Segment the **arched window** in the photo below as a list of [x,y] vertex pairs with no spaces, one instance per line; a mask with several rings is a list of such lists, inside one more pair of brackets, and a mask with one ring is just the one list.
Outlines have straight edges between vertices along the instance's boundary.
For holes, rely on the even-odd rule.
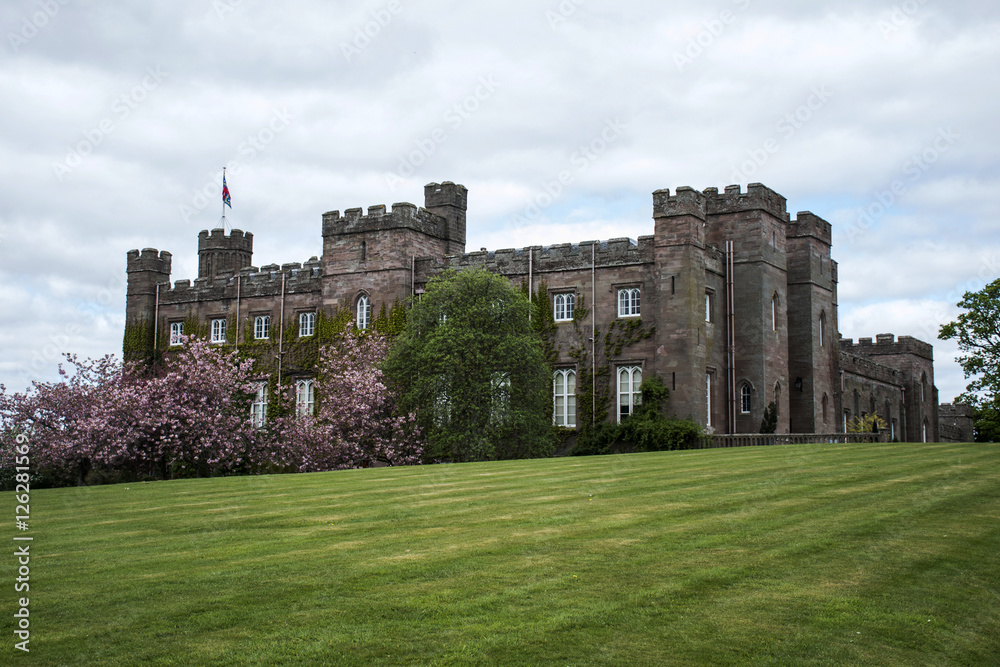
[[296,413],[301,416],[304,415],[313,415],[315,406],[315,399],[314,380],[301,380],[296,383]]
[[576,371],[571,369],[562,369],[554,372],[553,379],[553,425],[562,426],[572,428],[576,427]]
[[778,294],[775,292],[772,297],[771,304],[771,317],[772,331],[777,331],[778,307]]
[[575,295],[572,293],[564,293],[562,294],[556,294],[554,298],[554,319],[557,321],[569,321],[573,319],[573,314],[575,302]]
[[921,375],[920,398],[921,403],[926,400],[926,394],[927,376],[925,372]]
[[356,312],[356,324],[358,329],[365,330],[369,327],[371,315],[371,303],[370,299],[367,295],[363,295],[358,298]]
[[268,384],[265,382],[258,382],[255,387],[255,393],[253,401],[251,405],[251,423],[256,428],[262,428],[266,420],[266,416],[268,403]]
[[618,373],[618,421],[632,414],[634,410],[641,402],[641,394],[639,389],[642,378],[641,368],[638,366],[620,367]]
[[826,316],[825,311],[822,311],[819,318],[819,342],[821,347],[825,347],[826,335]]
[[748,414],[751,412],[752,404],[752,390],[749,383],[744,383],[740,388],[740,410],[741,414]]
[[821,400],[821,409],[822,421],[825,426],[828,419],[828,407],[829,401],[828,394],[824,393]]
[[631,317],[640,315],[640,288],[618,289],[618,317]]

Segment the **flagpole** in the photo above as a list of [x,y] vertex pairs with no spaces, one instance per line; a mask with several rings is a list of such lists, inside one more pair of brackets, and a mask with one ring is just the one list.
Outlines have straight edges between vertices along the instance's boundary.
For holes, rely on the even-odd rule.
[[223,169],[223,193],[221,205],[221,217],[222,227],[225,234],[227,223],[225,212],[225,187],[226,180],[225,182],[226,166]]

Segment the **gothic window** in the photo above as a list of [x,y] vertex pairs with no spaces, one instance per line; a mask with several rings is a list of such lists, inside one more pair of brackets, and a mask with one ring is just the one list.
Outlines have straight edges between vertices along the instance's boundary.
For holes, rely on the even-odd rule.
[[301,380],[296,383],[296,413],[301,416],[306,415],[313,415],[315,406],[315,395],[314,380]]
[[752,402],[752,391],[750,386],[748,383],[744,383],[740,389],[740,410],[741,414],[748,414],[751,412]]
[[705,320],[708,324],[714,321],[713,313],[714,309],[714,294],[711,292],[706,292],[705,297]]
[[574,428],[576,424],[576,371],[571,369],[555,370],[553,377],[553,397],[554,403],[553,425]]
[[640,288],[624,288],[618,290],[618,317],[631,317],[640,315]]
[[183,322],[172,322],[170,325],[170,335],[169,344],[172,346],[182,345],[183,327]]
[[254,331],[254,339],[267,339],[270,335],[270,316],[268,315],[255,316]]
[[266,416],[268,403],[268,386],[266,382],[261,382],[256,385],[255,395],[251,407],[251,423],[256,428],[262,428],[266,420]]
[[829,401],[828,396],[825,392],[822,397],[821,404],[822,423],[826,424],[828,417],[828,405]]
[[367,255],[367,246],[366,241],[362,241],[361,246],[361,261],[366,261]]
[[226,319],[213,319],[211,325],[211,343],[220,344],[226,342]]
[[509,412],[511,388],[510,378],[508,374],[504,373],[494,373],[491,378],[491,400],[492,404],[490,414],[490,421],[494,424],[501,424],[507,419]]
[[819,318],[819,342],[821,347],[825,347],[826,333],[826,316],[825,311],[822,311]]
[[641,394],[639,389],[642,378],[641,368],[638,366],[620,367],[618,373],[618,421],[632,414],[634,410],[641,402]]
[[772,331],[777,331],[778,307],[778,296],[775,292],[772,297],[771,304],[771,317]]
[[554,298],[554,319],[557,321],[569,321],[573,319],[573,314],[575,302],[575,295],[572,293],[566,293],[564,294],[556,294]]
[[369,327],[371,315],[371,303],[370,299],[367,295],[363,295],[358,298],[356,310],[356,325],[358,329],[365,330]]
[[307,337],[315,335],[316,312],[309,312],[307,313],[301,313],[299,317],[299,337]]

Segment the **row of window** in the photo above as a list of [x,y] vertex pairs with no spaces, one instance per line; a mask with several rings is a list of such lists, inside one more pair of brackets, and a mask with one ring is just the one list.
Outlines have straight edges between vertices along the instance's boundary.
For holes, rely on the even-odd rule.
[[[571,428],[576,427],[576,371],[571,369],[561,369],[554,372],[553,379],[553,425]],[[642,372],[639,366],[619,367],[617,375],[618,420],[628,416],[641,404],[640,388],[642,377]]]
[[[358,328],[363,330],[368,329],[371,322],[371,301],[367,295],[363,295],[358,299],[356,313],[356,324]],[[271,315],[258,315],[254,317],[253,331],[254,339],[263,340],[270,338],[271,332]],[[227,342],[227,320],[222,318],[211,319],[210,343],[221,344]],[[309,337],[315,335],[316,325],[316,312],[307,312],[299,314],[299,337]],[[170,327],[170,335],[169,344],[173,346],[181,344],[183,333],[183,322],[171,322]]]
[[[313,414],[315,409],[315,394],[314,379],[298,380],[296,386],[296,414],[301,416]],[[265,424],[269,400],[268,385],[265,381],[257,384],[250,411],[251,422],[255,427],[260,428]]]
[[[618,290],[618,317],[640,317],[640,288],[623,288]],[[575,294],[571,293],[558,293],[554,295],[553,306],[553,314],[555,321],[560,322],[574,320]]]

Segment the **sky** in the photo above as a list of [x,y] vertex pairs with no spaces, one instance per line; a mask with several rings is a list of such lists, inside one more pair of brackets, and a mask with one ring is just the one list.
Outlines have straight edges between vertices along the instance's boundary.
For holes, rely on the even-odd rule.
[[197,277],[197,233],[220,225],[222,167],[232,194],[231,226],[254,233],[254,265],[293,262],[320,255],[322,212],[405,201],[422,205],[424,183],[455,180],[469,188],[467,249],[496,249],[652,234],[652,191],[760,182],[786,196],[790,213],[809,210],[834,224],[833,258],[839,262],[839,329],[846,339],[892,332],[935,343],[935,378],[942,401],[951,401],[966,386],[953,343],[936,340],[939,326],[957,317],[961,295],[1000,277],[1000,226],[996,218],[1000,155],[1000,4],[983,0],[845,0],[834,3],[778,1],[514,0],[491,4],[445,0],[346,2],[334,0],[3,0],[0,13],[0,381],[13,391],[56,378],[63,351],[89,358],[121,353],[125,303],[125,256],[129,249],[152,247],[173,253],[173,281]]

